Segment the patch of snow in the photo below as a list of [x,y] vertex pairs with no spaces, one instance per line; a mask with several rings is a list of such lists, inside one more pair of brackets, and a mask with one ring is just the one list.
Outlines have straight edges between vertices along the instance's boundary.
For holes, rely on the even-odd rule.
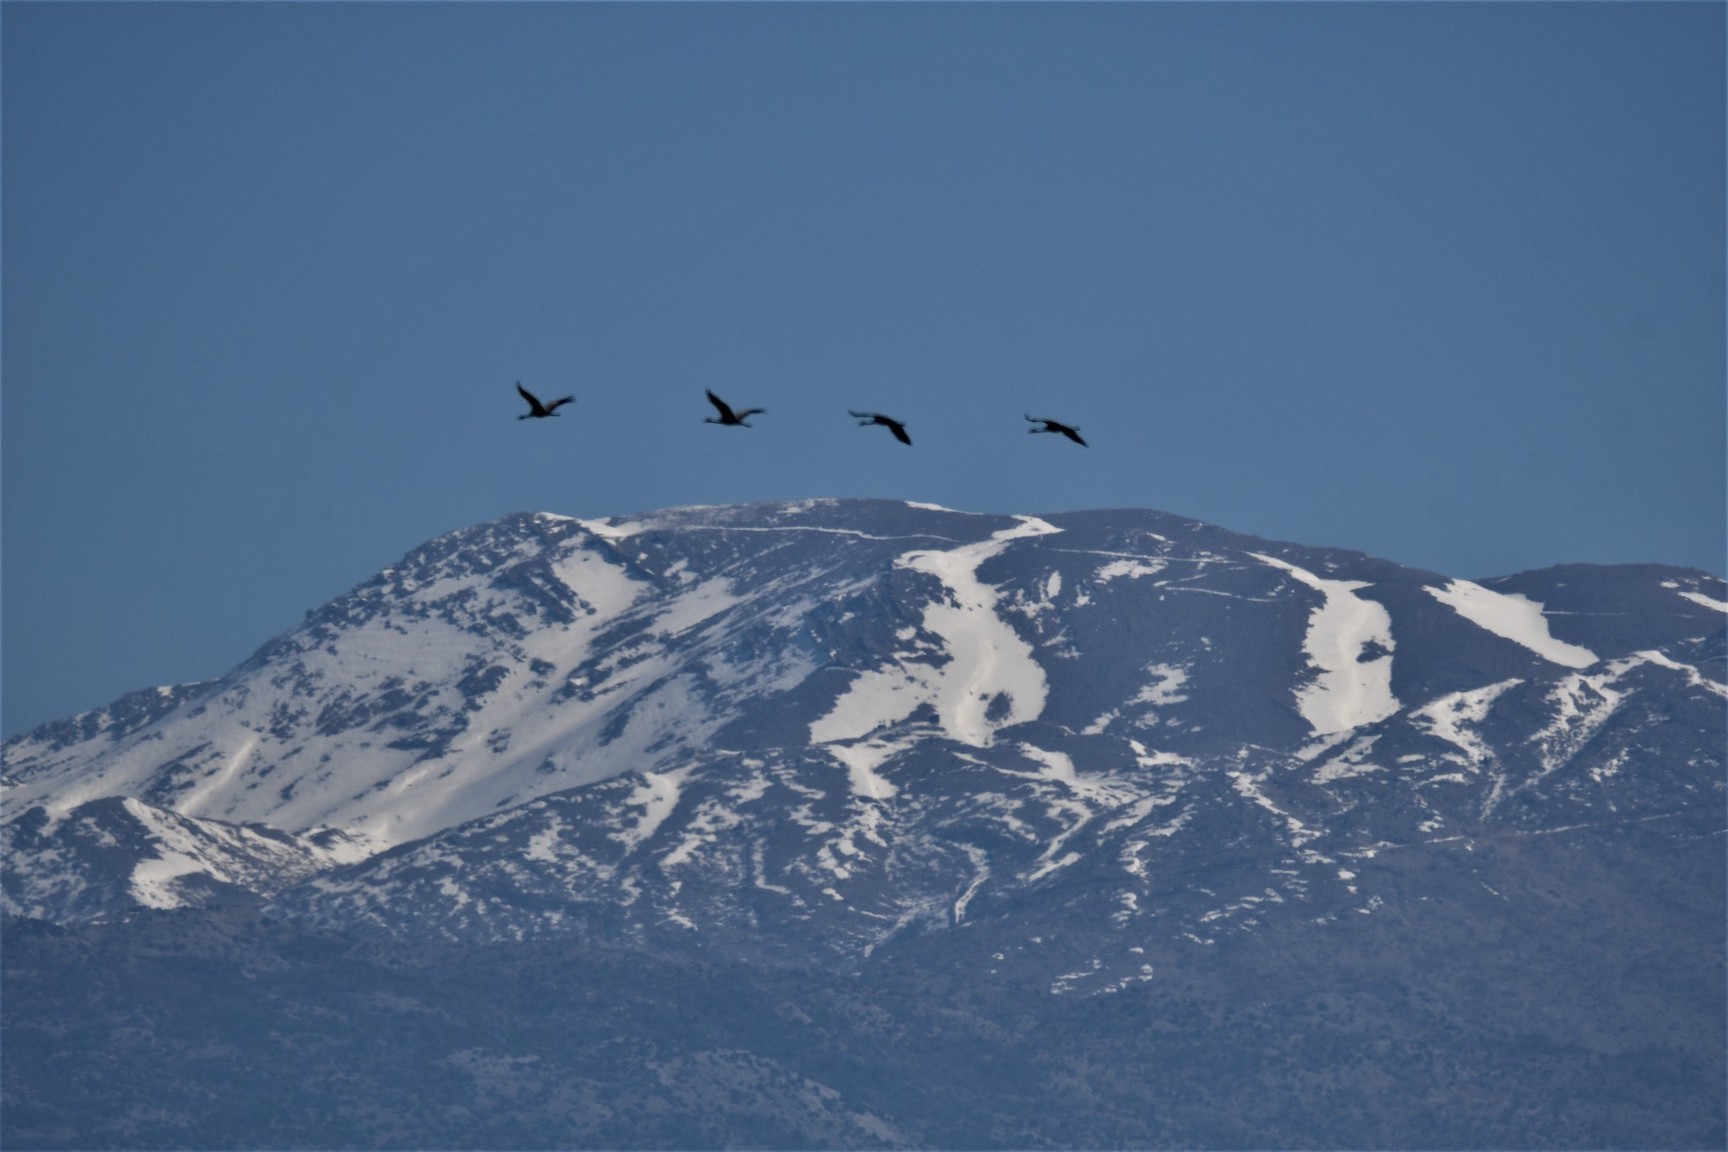
[[609,519],[585,519],[577,518],[577,522],[586,530],[594,535],[613,540],[627,539],[652,528],[648,523],[627,521],[616,524],[611,523]]
[[1343,779],[1348,779],[1385,770],[1382,766],[1368,761],[1367,757],[1379,739],[1378,733],[1357,738],[1341,753],[1318,768],[1311,780],[1316,784],[1324,784]]
[[[1175,795],[1155,795],[1142,798],[1128,805],[1122,815],[1114,818],[1100,827],[1098,835],[1103,836],[1138,823],[1143,820],[1159,807],[1167,806],[1176,802]],[[1186,819],[1185,811],[1172,828],[1147,831],[1147,835],[1166,836],[1174,833]]]
[[620,566],[606,560],[603,556],[584,548],[572,548],[556,559],[552,566],[554,575],[586,603],[607,617],[628,608],[648,589],[646,584],[633,578]]
[[[932,704],[947,736],[977,748],[991,745],[996,729],[1034,719],[1043,712],[1047,689],[1046,677],[1030,646],[997,612],[998,589],[977,579],[977,569],[1016,539],[1061,531],[1036,517],[1018,516],[1019,525],[994,533],[989,539],[950,550],[909,552],[895,559],[896,566],[936,575],[950,594],[925,606],[922,629],[941,638],[950,661],[940,667],[900,658],[886,667],[859,674],[829,712],[810,726],[810,741],[820,744],[856,739],[906,718],[921,705]],[[1007,707],[992,719],[992,706],[1005,699]]]
[[1624,767],[1630,758],[1630,753],[1625,750],[1620,750],[1610,757],[1607,762],[1594,766],[1590,770],[1590,775],[1593,781],[1599,783],[1619,773],[1620,769]]
[[1090,736],[1102,734],[1108,729],[1109,725],[1119,717],[1119,710],[1113,709],[1101,715],[1081,730],[1081,734]]
[[883,800],[894,797],[899,789],[877,771],[881,764],[906,747],[906,743],[894,743],[878,740],[849,744],[829,743],[824,748],[847,768],[851,788],[854,794],[864,799]]
[[659,867],[664,871],[684,866],[690,863],[701,848],[719,841],[719,833],[735,827],[742,822],[742,815],[729,807],[710,801],[701,805],[686,826],[680,843],[661,857]]
[[743,598],[735,594],[730,581],[717,577],[705,581],[682,594],[656,618],[655,623],[662,634],[675,637],[686,633],[741,602]]
[[[1390,614],[1382,604],[1356,596],[1355,590],[1368,586],[1367,582],[1325,579],[1285,561],[1257,553],[1249,555],[1281,570],[1324,595],[1324,602],[1310,614],[1304,649],[1312,666],[1319,670],[1315,680],[1296,689],[1298,710],[1309,723],[1315,736],[1344,731],[1381,720],[1397,712],[1400,706],[1391,689],[1393,640]],[[1383,654],[1364,659],[1371,651],[1378,649]]]
[[650,839],[676,807],[688,769],[678,769],[663,773],[644,773],[642,782],[625,802],[626,806],[642,808],[643,814],[633,828],[611,835],[619,843],[627,854]]
[[159,909],[173,909],[181,907],[182,900],[176,889],[176,882],[180,877],[203,872],[200,861],[190,855],[169,852],[157,858],[139,861],[134,867],[130,881],[130,893],[143,906]]
[[1597,662],[1598,656],[1589,649],[1558,640],[1551,635],[1542,604],[1518,594],[1499,593],[1469,581],[1454,579],[1441,589],[1425,585],[1425,591],[1477,626],[1520,645],[1553,663],[1572,668],[1585,668]]
[[[1098,735],[1106,731],[1121,715],[1124,710],[1138,705],[1156,708],[1184,702],[1190,698],[1178,692],[1188,679],[1187,667],[1156,662],[1146,666],[1145,671],[1156,678],[1153,682],[1143,686],[1134,697],[1121,707],[1109,710],[1096,718],[1080,732],[1084,735]],[[1158,716],[1144,712],[1136,722],[1136,726],[1142,728],[1152,727],[1159,722]]]
[[1093,957],[1088,968],[1059,976],[1052,984],[1049,990],[1051,995],[1060,995],[1072,990],[1077,982],[1094,975],[1103,967],[1100,959]]
[[1192,768],[1195,761],[1178,754],[1162,750],[1148,751],[1142,743],[1131,738],[1128,743],[1134,754],[1138,763],[1142,768],[1165,767]]
[[1080,774],[1067,754],[1047,750],[1023,742],[1017,745],[1021,753],[1041,766],[1035,778],[1058,784],[1067,792],[1104,807],[1113,807],[1127,801],[1133,795],[1124,785],[1099,776]]
[[1672,670],[1682,672],[1691,686],[1702,688],[1716,695],[1728,698],[1728,685],[1708,678],[1696,667],[1676,661],[1659,651],[1652,649],[1636,652],[1634,658]]
[[958,924],[963,920],[967,907],[979,889],[989,878],[988,854],[982,849],[973,845],[962,843],[960,846],[973,866],[974,874],[966,889],[955,901],[952,911],[953,923]]
[[248,733],[247,737],[227,760],[219,772],[207,778],[188,794],[179,799],[174,808],[181,814],[195,818],[203,815],[202,809],[210,797],[223,791],[236,777],[241,767],[252,754],[259,744],[259,736],[254,733]]
[[1179,693],[1188,678],[1187,668],[1181,666],[1158,663],[1147,664],[1146,671],[1158,679],[1143,687],[1129,703],[1134,704],[1149,704],[1155,706],[1165,706],[1186,701],[1188,697]]
[[1135,578],[1159,574],[1168,567],[1168,561],[1161,559],[1116,560],[1102,566],[1096,571],[1095,580],[1099,583],[1108,583],[1119,578]]
[[765,859],[766,847],[763,842],[758,841],[752,845],[752,857],[754,885],[758,889],[796,898],[796,893],[793,889],[770,882],[767,878],[767,868]]
[[1592,676],[1581,673],[1569,675],[1557,683],[1547,698],[1555,710],[1555,720],[1530,738],[1530,743],[1538,746],[1542,769],[1537,778],[1549,775],[1565,764],[1593,738],[1617,709],[1626,693],[1614,687],[1621,674],[1640,661],[1633,659],[1612,662],[1602,675]]
[[1294,754],[1297,759],[1303,762],[1311,761],[1321,754],[1326,752],[1350,740],[1350,731],[1346,731],[1334,733],[1323,736],[1298,750]]
[[[1308,827],[1298,818],[1277,806],[1261,789],[1260,785],[1271,775],[1273,769],[1269,766],[1256,774],[1243,768],[1224,773],[1238,794],[1281,819],[1284,823],[1291,838],[1291,847],[1300,848],[1321,835],[1320,831]],[[1245,751],[1238,758],[1245,758]]]
[[564,822],[560,819],[554,816],[549,826],[535,833],[530,839],[528,847],[524,853],[526,859],[547,863],[555,863],[558,858],[556,848],[560,841]]
[[1682,590],[1678,594],[1686,599],[1719,612],[1728,613],[1728,601],[1717,600],[1698,592]]
[[1471,728],[1482,723],[1496,700],[1506,691],[1522,683],[1521,679],[1513,678],[1476,689],[1467,690],[1442,696],[1411,712],[1410,717],[1416,727],[1460,749],[1473,770],[1491,758],[1491,753],[1485,741]]

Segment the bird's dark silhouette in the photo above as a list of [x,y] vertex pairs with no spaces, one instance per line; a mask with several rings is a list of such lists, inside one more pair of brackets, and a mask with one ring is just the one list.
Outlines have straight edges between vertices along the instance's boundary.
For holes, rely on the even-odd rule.
[[747,418],[752,415],[766,413],[764,408],[750,408],[739,411],[735,411],[710,390],[706,390],[707,399],[715,406],[719,414],[717,418],[706,418],[703,422],[726,426],[753,427],[747,423]]
[[892,435],[903,444],[910,445],[912,442],[902,422],[881,414],[855,411],[849,410],[850,415],[858,419],[861,427],[865,426],[880,425],[888,428]]
[[1053,420],[1042,418],[1034,418],[1029,415],[1025,417],[1027,421],[1045,426],[1029,429],[1029,433],[1057,433],[1064,436],[1083,447],[1088,446],[1085,440],[1080,436],[1078,427],[1069,425]]
[[518,419],[540,418],[554,416],[557,408],[564,404],[574,402],[574,397],[568,396],[555,400],[548,404],[544,404],[536,397],[522,386],[518,380],[516,385],[518,392],[530,404],[530,412],[519,415]]

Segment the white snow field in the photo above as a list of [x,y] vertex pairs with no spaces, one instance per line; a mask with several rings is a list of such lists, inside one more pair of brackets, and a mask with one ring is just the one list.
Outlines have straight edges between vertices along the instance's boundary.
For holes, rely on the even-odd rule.
[[1424,587],[1426,592],[1481,628],[1519,644],[1547,660],[1566,667],[1583,668],[1594,664],[1599,657],[1587,648],[1560,641],[1552,636],[1541,604],[1518,594],[1499,593],[1467,580],[1453,579],[1444,588]]
[[[1285,561],[1258,553],[1249,553],[1260,561],[1288,572],[1296,580],[1322,593],[1325,601],[1311,613],[1303,647],[1318,674],[1313,681],[1296,689],[1298,709],[1316,736],[1342,732],[1386,718],[1401,708],[1391,689],[1393,640],[1390,614],[1382,604],[1356,596],[1355,590],[1368,586],[1367,582],[1325,579]],[[1372,649],[1384,653],[1363,660]]]
[[[996,729],[1036,718],[1043,712],[1047,688],[1045,675],[1031,648],[997,612],[998,591],[977,578],[978,567],[1019,539],[1061,531],[1036,517],[1018,515],[1019,525],[995,533],[987,540],[949,550],[912,551],[898,558],[895,565],[935,575],[947,589],[948,601],[931,601],[923,615],[923,629],[939,637],[949,660],[938,667],[911,658],[915,653],[901,653],[891,665],[861,673],[828,713],[810,725],[810,739],[817,744],[854,740],[906,719],[922,704],[933,705],[943,732],[959,742],[978,747],[990,746]],[[991,707],[1006,698],[1006,710],[991,719]]]

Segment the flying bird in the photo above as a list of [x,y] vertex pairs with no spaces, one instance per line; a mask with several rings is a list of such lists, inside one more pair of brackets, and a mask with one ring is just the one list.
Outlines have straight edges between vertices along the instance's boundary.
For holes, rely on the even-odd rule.
[[1069,425],[1053,420],[1041,418],[1034,418],[1027,415],[1025,420],[1045,426],[1029,429],[1029,433],[1058,433],[1084,447],[1088,446],[1085,440],[1080,437],[1078,427]]
[[707,399],[715,406],[719,414],[718,418],[706,418],[703,422],[726,426],[753,427],[746,422],[750,415],[765,413],[765,408],[751,408],[736,412],[710,390],[706,390]]
[[557,415],[556,409],[566,403],[574,402],[574,397],[568,396],[553,401],[549,404],[544,404],[536,397],[524,388],[518,380],[516,387],[519,393],[529,404],[531,409],[528,413],[521,414],[517,419],[540,418]]
[[870,413],[849,410],[850,415],[858,419],[860,427],[876,425],[887,427],[894,437],[902,443],[910,446],[912,442],[902,422],[878,413]]

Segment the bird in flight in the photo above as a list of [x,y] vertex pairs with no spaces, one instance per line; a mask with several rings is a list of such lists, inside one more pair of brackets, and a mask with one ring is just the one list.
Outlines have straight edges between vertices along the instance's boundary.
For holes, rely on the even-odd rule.
[[859,426],[881,425],[887,427],[894,437],[902,443],[908,445],[912,443],[903,423],[887,416],[877,413],[869,413],[849,410],[850,415],[859,420]]
[[707,398],[719,412],[718,418],[706,418],[703,422],[726,426],[753,427],[747,423],[748,416],[767,412],[761,408],[750,408],[735,412],[732,408],[710,390],[706,390]]
[[568,396],[555,400],[548,404],[544,404],[536,397],[522,386],[518,380],[516,387],[519,393],[529,404],[531,411],[520,415],[517,419],[540,418],[557,415],[556,409],[566,403],[574,402],[574,397]]
[[1025,417],[1027,421],[1045,426],[1029,429],[1029,433],[1058,433],[1084,447],[1088,446],[1085,440],[1080,436],[1078,427],[1069,425],[1053,420],[1041,418],[1034,418],[1029,416]]

